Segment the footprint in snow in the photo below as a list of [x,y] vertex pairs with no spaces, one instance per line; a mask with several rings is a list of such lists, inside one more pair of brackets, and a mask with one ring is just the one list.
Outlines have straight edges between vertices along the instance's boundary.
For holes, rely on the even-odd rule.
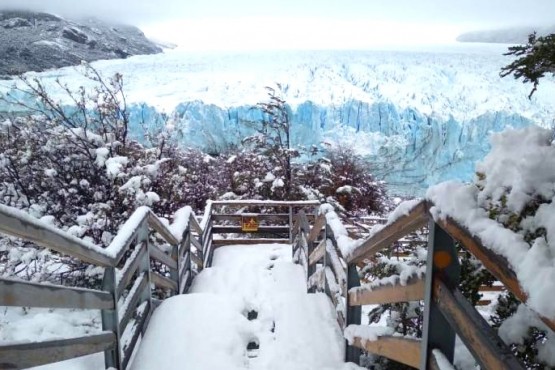
[[247,352],[246,351],[248,359],[249,358],[253,358],[258,357],[260,347],[259,342],[257,338],[252,338],[248,343],[246,348]]

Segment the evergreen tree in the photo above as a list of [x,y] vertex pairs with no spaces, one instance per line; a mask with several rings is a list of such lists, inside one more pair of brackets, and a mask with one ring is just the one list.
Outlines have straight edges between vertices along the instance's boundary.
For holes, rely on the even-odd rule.
[[535,32],[529,35],[527,44],[509,47],[509,51],[503,55],[520,57],[510,64],[502,68],[500,73],[501,77],[505,77],[512,74],[516,80],[522,78],[525,83],[529,82],[533,83],[533,88],[529,95],[529,99],[535,93],[539,84],[539,80],[547,74],[555,74],[555,34],[551,34],[546,36],[538,36]]

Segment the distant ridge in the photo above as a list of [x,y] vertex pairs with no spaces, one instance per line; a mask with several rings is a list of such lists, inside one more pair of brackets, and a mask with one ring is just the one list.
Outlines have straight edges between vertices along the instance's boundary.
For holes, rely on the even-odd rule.
[[162,52],[160,47],[146,38],[142,31],[133,26],[110,24],[96,19],[74,20],[66,19],[50,14],[37,12],[13,10],[0,10],[0,79],[30,71],[39,71],[73,65],[77,65],[84,61],[93,61],[103,59],[111,59],[126,58],[133,55],[150,54]]
[[492,43],[517,44],[522,44],[526,43],[528,39],[528,35],[535,31],[540,35],[546,35],[551,33],[555,33],[555,25],[547,27],[527,27],[509,28],[494,30],[473,31],[459,35],[456,40],[460,42],[469,42]]

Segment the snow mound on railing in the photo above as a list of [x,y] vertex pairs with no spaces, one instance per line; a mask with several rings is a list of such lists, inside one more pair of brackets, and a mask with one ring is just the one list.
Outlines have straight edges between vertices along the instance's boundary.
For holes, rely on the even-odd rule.
[[346,327],[344,332],[344,336],[350,345],[354,344],[355,338],[360,338],[363,346],[365,345],[367,341],[376,341],[379,337],[384,336],[389,336],[394,334],[393,328],[389,327],[379,326],[357,325],[350,325]]
[[342,254],[343,258],[348,259],[348,257],[357,247],[361,245],[363,240],[354,240],[349,237],[347,230],[334,210],[333,206],[329,204],[324,204],[320,206],[319,213],[325,215],[327,224],[331,229],[333,233],[337,243],[337,245]]
[[555,306],[553,302],[555,290],[555,147],[552,142],[552,131],[537,127],[529,127],[524,129],[510,130],[492,135],[492,150],[481,163],[476,164],[477,178],[473,184],[465,184],[454,182],[445,182],[430,188],[425,196],[434,203],[431,212],[435,219],[441,219],[449,216],[464,226],[488,248],[506,258],[511,268],[516,272],[520,285],[528,296],[528,304],[536,312],[551,318],[555,317]]
[[367,238],[354,240],[349,237],[346,229],[341,220],[334,210],[332,205],[328,204],[324,204],[320,206],[320,214],[325,214],[328,226],[332,229],[338,245],[343,257],[348,260],[355,250],[363,244],[365,240],[370,238],[387,226],[393,223],[403,216],[407,215],[417,206],[421,203],[421,199],[415,199],[402,202],[388,216],[386,224],[376,224],[370,229]]
[[140,224],[147,216],[150,211],[150,208],[146,206],[142,206],[137,208],[134,212],[129,218],[119,229],[116,235],[110,244],[105,250],[105,254],[113,258],[115,258],[125,246],[125,245]]
[[173,222],[168,228],[172,234],[177,240],[181,241],[185,231],[189,226],[189,220],[193,211],[190,206],[186,206],[179,209],[174,213],[172,218]]

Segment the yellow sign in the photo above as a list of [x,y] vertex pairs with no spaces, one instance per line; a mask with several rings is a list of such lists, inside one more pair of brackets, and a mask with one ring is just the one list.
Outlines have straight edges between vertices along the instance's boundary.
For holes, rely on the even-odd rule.
[[257,218],[252,216],[247,216],[249,217],[242,217],[241,220],[241,227],[243,232],[254,232],[258,231],[258,226],[259,226]]

